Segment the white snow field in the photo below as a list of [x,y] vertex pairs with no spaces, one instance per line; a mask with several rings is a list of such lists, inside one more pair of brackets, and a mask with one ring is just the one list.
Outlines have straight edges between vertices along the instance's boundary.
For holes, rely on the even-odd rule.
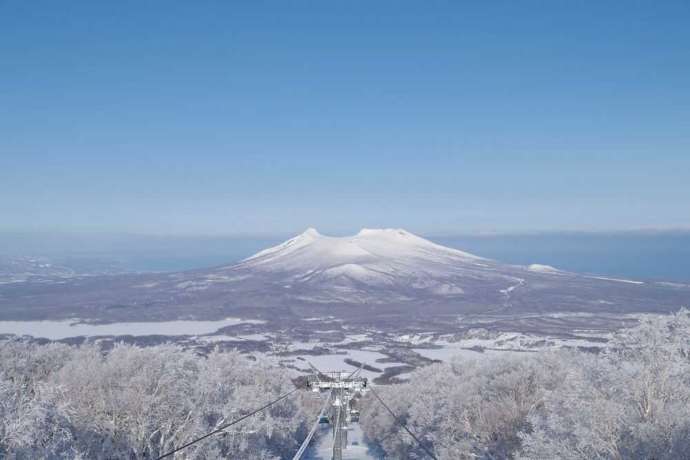
[[[466,263],[484,259],[471,254],[439,245],[400,229],[363,229],[354,236],[344,237],[335,237],[325,236],[310,228],[303,233],[281,244],[262,251],[244,260],[239,266],[268,272],[289,271],[294,272],[292,281],[299,282],[345,278],[375,285],[395,284],[396,279],[405,276],[423,277],[433,279],[433,275],[444,276],[449,267],[461,262]],[[430,279],[430,287],[438,288]],[[446,290],[453,291],[446,286]]]
[[[301,368],[308,369],[307,361],[314,365],[318,369],[324,371],[353,371],[357,368],[346,363],[345,359],[351,359],[364,364],[374,367],[384,372],[386,368],[403,365],[405,363],[395,362],[380,363],[375,360],[387,358],[385,354],[375,351],[352,349],[341,349],[339,353],[335,353],[319,355],[299,355],[294,357],[294,364]],[[361,375],[370,379],[383,375],[383,372],[380,373],[362,369]],[[285,357],[280,360],[285,361]]]
[[242,324],[257,324],[262,322],[257,320],[245,320],[238,318],[227,318],[222,320],[212,321],[202,321],[182,320],[162,322],[128,322],[104,324],[95,324],[81,323],[77,320],[65,321],[0,321],[0,334],[25,335],[53,340],[60,340],[68,338],[84,336],[113,336],[128,335],[135,336],[158,335],[173,336],[209,334],[228,326]]
[[557,273],[561,271],[552,266],[543,264],[538,264],[534,263],[536,264],[532,264],[527,267],[529,271],[536,272],[553,273]]

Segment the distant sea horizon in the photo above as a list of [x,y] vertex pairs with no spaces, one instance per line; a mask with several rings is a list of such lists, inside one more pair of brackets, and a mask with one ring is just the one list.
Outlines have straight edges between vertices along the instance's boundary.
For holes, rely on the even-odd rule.
[[[432,236],[428,238],[437,243],[509,264],[529,265],[534,263],[550,265],[562,270],[631,279],[682,282],[690,282],[690,231],[663,232],[550,232],[526,234],[466,235]],[[0,256],[20,256],[47,257],[56,263],[87,264],[94,260],[114,261],[127,271],[162,272],[190,270],[236,263],[260,250],[283,241],[289,237],[219,237],[110,235],[96,234],[58,234],[6,232],[0,234]]]
[[672,232],[550,233],[541,233],[518,235],[466,236],[435,238],[434,242],[511,264],[527,265],[535,263],[550,265],[562,270],[631,279],[663,281],[690,282],[690,231]]

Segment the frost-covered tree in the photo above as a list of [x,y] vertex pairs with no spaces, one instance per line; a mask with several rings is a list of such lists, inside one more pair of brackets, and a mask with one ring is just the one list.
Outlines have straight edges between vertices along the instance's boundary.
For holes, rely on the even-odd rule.
[[[489,458],[505,458],[519,446],[518,433],[526,428],[528,414],[541,400],[544,389],[554,387],[560,379],[559,372],[546,372],[550,364],[532,359],[516,359],[510,358],[480,361],[456,359],[450,364],[437,364],[418,371],[413,376],[410,383],[380,390],[382,397],[390,402],[414,432],[418,433],[435,451],[440,458],[456,459],[484,457]],[[385,452],[394,457],[424,457],[412,439],[394,425],[393,419],[371,398],[362,419],[367,437],[376,441]]]
[[[635,328],[618,332],[601,354],[565,350],[478,361],[457,358],[449,364],[437,364],[414,372],[408,383],[380,389],[379,393],[434,453],[441,459],[481,458],[486,459],[522,458],[532,459],[690,459],[690,312],[684,310],[674,315],[648,318]],[[365,405],[361,420],[367,437],[385,455],[391,458],[424,458],[424,454],[407,434],[401,430],[373,397]]]
[[[170,345],[145,348],[120,344],[105,354],[96,346],[69,347],[61,345],[40,346],[13,341],[0,343],[0,457],[27,458],[151,459],[210,431],[291,389],[292,384],[286,372],[261,361],[253,362],[236,352],[213,352],[206,358]],[[296,449],[314,409],[300,403],[299,398],[292,398],[278,404],[271,409],[185,450],[178,458],[281,458]]]
[[[376,389],[380,395],[438,458],[447,459],[690,459],[690,312],[686,310],[666,317],[650,317],[636,328],[619,332],[601,354],[563,350],[473,361],[458,357],[447,364],[437,364],[415,371],[408,383]],[[239,353],[215,351],[205,356],[170,345],[145,348],[121,344],[106,352],[95,346],[37,345],[15,340],[0,342],[0,458],[19,459],[85,458],[92,459],[151,459],[208,432],[293,388],[287,372],[261,360],[251,361]],[[249,419],[183,451],[177,458],[203,459],[212,458],[271,459],[292,457],[320,405],[306,393],[294,396]],[[426,458],[422,449],[400,428],[374,397],[363,400],[360,422],[368,439],[387,458]]]
[[612,341],[606,352],[597,357],[582,355],[572,359],[568,377],[561,387],[549,393],[541,406],[530,415],[531,430],[523,435],[523,458],[622,459],[632,458],[647,459],[690,459],[690,312],[683,310],[673,316],[648,318],[637,328],[621,331]]

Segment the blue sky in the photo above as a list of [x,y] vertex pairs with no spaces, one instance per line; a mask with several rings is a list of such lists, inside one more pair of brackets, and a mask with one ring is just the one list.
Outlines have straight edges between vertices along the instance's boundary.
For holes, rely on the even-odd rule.
[[689,227],[690,218],[690,2],[676,2],[359,2],[171,2],[32,2],[0,1],[0,230],[95,231],[176,234],[286,234],[314,225],[323,233],[346,234],[363,227],[402,227],[425,234],[484,231],[587,230]]

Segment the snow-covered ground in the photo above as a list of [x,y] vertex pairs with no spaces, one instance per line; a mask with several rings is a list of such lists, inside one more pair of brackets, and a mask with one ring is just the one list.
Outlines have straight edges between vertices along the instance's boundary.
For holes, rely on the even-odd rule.
[[609,281],[624,283],[640,285],[644,284],[644,282],[640,281],[624,279],[607,277],[595,276],[594,277],[590,277],[590,278],[595,279]]
[[432,349],[430,348],[416,348],[412,350],[429,359],[447,362],[450,361],[453,357],[458,356],[471,359],[480,359],[504,355],[507,353],[523,353],[520,351],[488,349],[471,349],[463,346],[459,343],[447,343],[441,348]]
[[[386,368],[390,367],[403,365],[404,363],[395,362],[391,363],[380,363],[375,360],[382,359],[388,357],[384,354],[376,351],[372,351],[355,349],[341,349],[339,354],[310,355],[306,354],[288,358],[281,358],[282,362],[292,360],[297,367],[307,369],[309,368],[307,361],[321,371],[325,372],[330,371],[353,371],[357,368],[344,362],[348,358],[385,371]],[[370,379],[375,378],[384,374],[363,369],[361,375]]]
[[273,339],[270,335],[266,334],[242,334],[238,335],[216,334],[211,335],[206,335],[195,337],[192,339],[207,343],[215,343],[229,341],[227,342],[244,341],[265,341]]
[[[350,423],[347,433],[347,446],[342,451],[344,460],[374,460],[377,459],[368,452],[368,447],[365,443],[362,431],[358,423]],[[324,425],[317,433],[313,445],[306,453],[306,459],[311,460],[330,460],[332,457],[333,435],[333,431],[330,425]]]
[[470,338],[454,341],[443,338],[432,341],[416,341],[420,344],[432,344],[440,348],[413,348],[414,351],[429,359],[444,361],[449,361],[455,356],[477,359],[504,355],[508,353],[522,353],[537,352],[542,350],[569,347],[599,347],[603,346],[602,340],[607,340],[611,338],[612,333],[607,333],[588,331],[583,331],[576,337],[556,337],[528,335],[519,333],[502,333],[492,338]]
[[556,273],[557,273],[561,271],[552,266],[543,264],[535,264],[528,265],[527,269],[530,271],[535,272]]

